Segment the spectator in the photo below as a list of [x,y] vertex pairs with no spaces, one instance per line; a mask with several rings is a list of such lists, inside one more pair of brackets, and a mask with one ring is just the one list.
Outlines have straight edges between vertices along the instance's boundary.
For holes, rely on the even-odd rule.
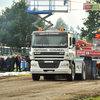
[[13,71],[14,70],[15,58],[15,56],[16,58],[15,53],[11,59],[11,66],[10,71]]
[[10,71],[11,67],[10,69],[11,64],[11,60],[8,54],[6,61],[7,71]]
[[0,56],[0,70],[3,71],[4,61],[5,60],[1,57],[3,56]]
[[16,72],[18,71],[18,67],[21,73],[20,63],[21,65],[21,59],[19,55],[20,54],[17,54],[16,61]]
[[26,60],[27,64],[27,71],[30,71],[30,66],[31,60],[30,59],[30,55],[29,55]]

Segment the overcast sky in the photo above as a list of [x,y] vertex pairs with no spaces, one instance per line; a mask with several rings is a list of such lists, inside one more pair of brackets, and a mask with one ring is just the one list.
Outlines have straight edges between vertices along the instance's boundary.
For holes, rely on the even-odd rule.
[[12,0],[0,0],[0,11],[6,7],[10,7],[12,4],[13,3]]
[[[72,10],[71,12],[67,13],[56,13],[49,17],[47,20],[51,21],[54,25],[55,24],[57,19],[60,17],[64,20],[67,25],[74,27],[75,28],[78,24],[81,28],[83,25],[83,20],[82,19],[87,17],[87,13],[86,15],[85,10],[81,10],[83,9],[83,3],[87,2],[85,1],[87,0],[71,0],[76,2],[72,2],[71,6]],[[13,0],[0,0],[0,13],[3,8],[4,11],[5,7],[11,7],[12,3],[13,5]],[[76,10],[73,10],[74,9]]]

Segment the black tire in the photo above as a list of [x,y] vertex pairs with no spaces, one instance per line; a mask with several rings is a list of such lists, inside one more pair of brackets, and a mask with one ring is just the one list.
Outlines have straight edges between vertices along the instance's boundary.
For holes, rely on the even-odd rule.
[[71,74],[67,75],[67,80],[70,81],[74,81],[75,75],[75,69],[73,63],[71,66]]
[[40,78],[40,76],[38,75],[32,74],[32,78],[34,81],[38,81]]

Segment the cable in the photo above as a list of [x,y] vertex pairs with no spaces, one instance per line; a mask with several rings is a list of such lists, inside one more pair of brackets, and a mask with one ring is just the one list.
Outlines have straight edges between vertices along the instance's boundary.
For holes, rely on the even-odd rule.
[[71,11],[80,10],[84,10],[82,9],[71,9]]
[[69,0],[72,2],[81,3],[85,3],[87,2],[83,2],[75,1]]

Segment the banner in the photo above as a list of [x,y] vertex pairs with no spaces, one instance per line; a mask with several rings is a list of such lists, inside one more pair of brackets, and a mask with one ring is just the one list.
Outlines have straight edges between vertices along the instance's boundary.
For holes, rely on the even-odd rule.
[[100,4],[96,4],[84,3],[83,6],[83,10],[100,10]]

